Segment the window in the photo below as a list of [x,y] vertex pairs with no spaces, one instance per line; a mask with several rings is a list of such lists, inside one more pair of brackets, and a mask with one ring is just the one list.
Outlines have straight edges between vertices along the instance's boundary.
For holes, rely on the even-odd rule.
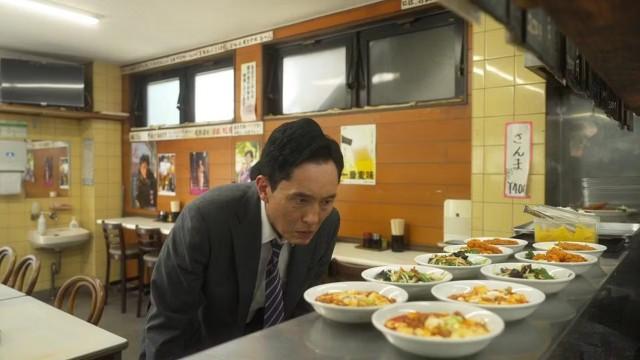
[[135,110],[135,124],[139,127],[152,126],[175,125],[192,122],[228,122],[234,119],[234,103],[235,99],[233,59],[228,58],[152,74],[137,78],[135,86],[136,95],[133,100],[133,106]]
[[195,122],[202,122],[206,121],[223,122],[234,119],[234,72],[233,67],[198,73],[195,76]]
[[463,20],[450,12],[441,12],[413,18],[396,20],[367,26],[346,33],[294,43],[277,45],[265,51],[269,77],[266,82],[266,113],[283,114],[397,104],[421,103],[455,99],[463,102],[466,93],[465,50],[465,26]]
[[147,106],[146,119],[148,119],[148,126],[161,125],[171,125],[180,123],[180,114],[178,102],[180,93],[180,78],[171,78],[164,80],[156,81],[148,83],[146,90],[147,97],[146,102]]

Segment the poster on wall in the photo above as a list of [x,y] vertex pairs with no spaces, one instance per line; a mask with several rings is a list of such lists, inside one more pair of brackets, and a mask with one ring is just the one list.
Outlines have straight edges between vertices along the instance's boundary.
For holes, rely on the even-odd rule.
[[59,160],[59,172],[60,176],[59,181],[59,188],[62,189],[69,189],[69,184],[70,180],[69,173],[69,158],[67,157],[60,157]]
[[241,65],[241,121],[246,122],[256,120],[256,62],[249,62]]
[[235,159],[236,181],[238,183],[243,183],[250,182],[250,171],[252,166],[256,163],[259,158],[259,143],[256,141],[243,141],[241,142],[237,142],[235,148]]
[[190,194],[195,195],[199,195],[209,190],[209,164],[207,152],[190,152]]
[[340,145],[344,160],[344,168],[341,177],[341,183],[346,184],[375,185],[376,181],[376,128],[375,124],[365,125],[341,126],[341,135]]
[[512,123],[507,123],[505,127],[505,179],[504,196],[508,198],[528,198],[527,189],[532,149],[532,140],[531,136],[532,122],[514,122]]
[[163,196],[176,196],[176,178],[175,161],[176,157],[175,153],[167,153],[163,154],[158,154],[158,195]]
[[24,174],[23,179],[26,182],[35,183],[35,161],[34,156],[32,151],[27,151],[27,162]]
[[53,185],[53,157],[51,156],[46,156],[43,165],[43,177],[45,186],[49,187]]
[[132,200],[132,206],[135,208],[155,208],[156,204],[157,190],[156,192],[157,182],[154,174],[156,166],[156,148],[155,143],[149,142],[137,142],[132,144],[131,157]]

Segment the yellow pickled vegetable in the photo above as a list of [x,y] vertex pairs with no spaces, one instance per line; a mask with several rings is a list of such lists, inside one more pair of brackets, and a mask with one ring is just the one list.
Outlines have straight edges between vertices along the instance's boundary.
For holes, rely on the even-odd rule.
[[580,224],[575,225],[575,231],[573,231],[564,225],[562,225],[551,227],[545,227],[538,225],[535,226],[535,242],[565,241],[597,242],[597,233],[595,227],[591,227]]

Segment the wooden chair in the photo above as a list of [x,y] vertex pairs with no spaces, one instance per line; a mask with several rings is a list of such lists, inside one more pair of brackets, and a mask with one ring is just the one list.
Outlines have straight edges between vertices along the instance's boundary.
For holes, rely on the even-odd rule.
[[[124,236],[122,225],[109,223],[102,221],[102,226],[106,249],[106,257],[107,263],[105,285],[105,304],[108,299],[108,292],[110,284],[110,280],[111,260],[120,261],[120,279],[119,283],[121,294],[121,312],[125,314],[127,306],[126,302],[127,300],[126,295],[127,291],[135,290],[139,287],[128,287],[127,284],[130,281],[137,280],[139,277],[129,278],[127,274],[127,260],[136,259],[139,264],[140,250],[135,246],[126,246]],[[141,272],[139,267],[138,272]]]
[[[37,282],[39,276],[41,265],[39,260],[33,255],[27,255],[20,260],[15,267],[8,285],[16,290],[24,292],[27,295],[31,295]],[[26,282],[26,289],[25,286],[25,278],[29,279]]]
[[0,247],[0,269],[6,258],[7,264],[4,275],[0,274],[0,284],[7,285],[10,279],[16,263],[16,257],[15,252],[12,247],[7,246],[3,246],[5,247]]
[[365,270],[370,268],[372,266],[368,266],[353,264],[342,262],[334,258],[333,258],[329,266],[329,280],[334,282],[343,281],[362,281],[361,272]]
[[105,301],[105,287],[101,280],[83,275],[77,275],[65,281],[58,291],[54,302],[54,306],[59,309],[64,310],[63,308],[66,300],[68,300],[67,312],[71,314],[75,314],[75,308],[78,291],[83,287],[88,288],[91,294],[91,309],[86,321],[98,326],[104,309]]
[[147,268],[149,272],[150,277],[154,267],[158,260],[159,253],[163,243],[163,237],[159,228],[148,228],[136,227],[136,234],[138,243],[138,247],[142,256],[139,257],[139,277],[138,281],[139,287],[138,292],[137,317],[141,317],[142,300],[143,294],[145,291],[145,283],[144,279]]

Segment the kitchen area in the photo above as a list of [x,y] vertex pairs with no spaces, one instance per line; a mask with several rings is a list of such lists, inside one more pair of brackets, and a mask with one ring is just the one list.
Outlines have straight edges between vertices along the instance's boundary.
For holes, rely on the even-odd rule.
[[[635,63],[637,30],[629,19],[640,10],[633,0],[604,5],[594,1],[555,3],[545,0],[420,1],[416,0],[332,1],[312,5],[283,0],[265,4],[227,2],[155,9],[145,3],[82,4],[61,0],[65,10],[79,10],[94,24],[80,25],[49,19],[52,7],[39,14],[0,0],[0,11],[8,20],[0,30],[22,34],[23,38],[0,40],[0,359],[137,358],[143,350],[148,358],[221,358],[225,359],[336,358],[388,359],[437,358],[511,359],[630,358],[640,356],[638,305],[640,198],[640,104]],[[224,342],[216,341],[204,319],[210,305],[234,299],[235,305],[215,311],[237,315],[242,328],[251,326],[256,294],[242,284],[244,275],[259,269],[240,248],[210,235],[204,248],[192,240],[237,210],[234,202],[225,211],[195,212],[214,193],[259,186],[262,166],[282,128],[303,118],[311,118],[340,151],[339,181],[330,203],[339,215],[335,238],[314,239],[306,246],[289,243],[291,270],[306,247],[320,251],[319,242],[336,242],[326,256],[310,258],[305,277],[321,268],[317,281],[306,282],[295,301],[310,313],[288,315],[278,324],[245,332],[221,326]],[[466,315],[480,308],[487,333],[478,338],[438,339],[391,332],[388,319],[412,312],[462,311]],[[496,285],[496,279],[528,294],[529,312],[514,317],[491,305],[467,308],[438,291]],[[205,338],[200,346],[165,349],[163,340],[152,353],[153,329],[180,307],[195,303],[180,337],[196,328]],[[318,302],[321,295],[355,290],[386,292],[396,305],[343,309]],[[218,266],[216,251],[236,261],[225,281],[205,277],[192,294],[187,280],[161,291],[161,280],[192,276],[192,261],[206,261],[202,274]],[[525,264],[559,273],[554,291],[531,280],[491,277],[502,268],[522,270]],[[432,284],[400,284],[366,275],[412,268],[443,277]],[[577,262],[535,261],[534,256],[550,256],[545,244],[586,245],[590,250],[564,251],[583,258]],[[267,198],[279,192],[270,182],[260,210],[280,239],[287,240]],[[462,251],[470,269],[463,274],[454,266],[434,264],[433,257]],[[473,241],[495,241],[502,258],[472,251]],[[41,21],[53,38],[47,45],[23,24]],[[298,276],[285,273],[285,310],[289,283]],[[236,230],[224,228],[219,233],[236,241]],[[180,301],[180,292],[203,302]],[[71,305],[62,304],[67,287],[71,294]],[[295,172],[281,181],[291,184]],[[49,1],[23,1],[49,6]]]

